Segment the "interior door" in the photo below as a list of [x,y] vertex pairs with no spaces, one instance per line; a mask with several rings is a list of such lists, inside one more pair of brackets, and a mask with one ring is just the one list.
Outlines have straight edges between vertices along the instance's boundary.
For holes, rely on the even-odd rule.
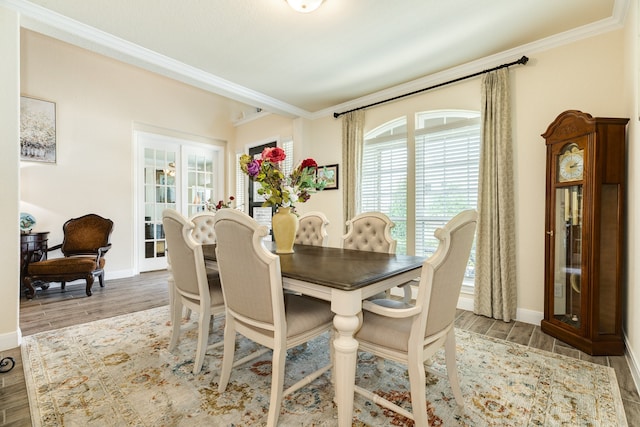
[[138,251],[138,270],[142,272],[163,269],[167,267],[166,254],[166,242],[162,222],[162,210],[167,209],[177,209],[180,204],[181,189],[180,164],[180,145],[159,135],[145,134],[138,134],[138,140],[140,153],[140,158],[143,163],[141,170],[140,190],[142,195],[139,199],[139,203],[137,223],[139,228]]
[[139,178],[136,226],[138,230],[137,241],[138,272],[166,269],[167,265],[166,253],[167,248],[162,221],[162,212],[166,209],[174,209],[187,217],[207,209],[208,204],[224,198],[224,147],[208,145],[166,136],[141,132],[137,132],[136,137],[139,153]]
[[[248,191],[248,205],[249,215],[262,225],[267,226],[271,231],[271,219],[276,208],[268,207],[262,207],[263,202],[265,201],[264,197],[257,192],[260,185],[255,183],[251,180],[249,180]],[[273,141],[268,143],[250,148],[248,153],[254,158],[259,158],[264,148],[277,146],[277,142]]]

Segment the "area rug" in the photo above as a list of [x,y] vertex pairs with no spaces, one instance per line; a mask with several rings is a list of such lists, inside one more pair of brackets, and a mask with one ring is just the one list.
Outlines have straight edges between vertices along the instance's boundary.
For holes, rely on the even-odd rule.
[[[193,329],[183,333],[177,349],[169,353],[170,324],[168,306],[24,337],[23,362],[34,426],[256,426],[265,424],[269,405],[271,352],[233,370],[227,392],[217,393],[222,348],[207,353],[202,371],[194,376],[192,372],[197,330]],[[432,426],[627,426],[626,419],[613,369],[464,331],[456,330],[457,356],[462,391],[465,401],[464,409],[457,407],[447,379],[428,374],[427,403]],[[332,402],[333,390],[328,373],[284,400],[279,420],[281,426],[336,426],[337,411]],[[372,356],[360,353],[356,381],[360,384],[410,409],[407,373],[401,365],[387,361],[380,366]],[[285,387],[328,360],[328,336],[322,336],[307,345],[290,350],[286,362]],[[409,420],[385,410],[357,395],[354,405],[353,426],[413,425]],[[255,349],[256,345],[239,337],[236,352],[237,358]],[[211,336],[211,342],[221,340],[224,320],[216,318]],[[432,360],[431,369],[445,373],[443,353],[439,352]]]

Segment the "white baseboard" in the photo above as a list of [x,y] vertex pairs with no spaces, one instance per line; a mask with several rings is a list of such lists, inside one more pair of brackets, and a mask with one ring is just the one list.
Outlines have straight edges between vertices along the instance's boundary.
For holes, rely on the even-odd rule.
[[105,280],[112,280],[133,277],[138,274],[134,269],[126,269],[122,270],[115,270],[117,271],[109,270],[105,270]]
[[20,346],[22,340],[22,336],[19,327],[17,330],[9,333],[0,334],[0,352],[3,351],[15,348]]
[[624,334],[625,347],[626,349],[625,353],[625,357],[629,366],[636,389],[640,391],[640,369],[639,360],[636,356],[630,349],[630,348],[626,334]]
[[[518,308],[516,314],[516,320],[522,322],[535,325],[539,325],[544,316],[542,312],[526,309]],[[458,299],[457,308],[468,311],[474,311],[474,301],[472,293],[464,292],[464,288]],[[398,288],[394,288],[392,291],[392,295],[403,296],[403,291]],[[417,286],[412,286],[412,290],[413,298],[415,298],[417,294]]]

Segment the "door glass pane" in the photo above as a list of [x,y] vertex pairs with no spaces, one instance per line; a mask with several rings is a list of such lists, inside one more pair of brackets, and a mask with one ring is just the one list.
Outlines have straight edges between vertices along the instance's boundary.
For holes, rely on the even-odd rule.
[[554,236],[554,252],[555,260],[553,304],[554,318],[566,324],[576,328],[580,328],[582,318],[581,313],[582,245],[582,185],[576,185],[556,189],[556,212]]
[[144,192],[145,196],[144,223],[144,229],[145,247],[144,256],[148,259],[156,258],[165,256],[165,241],[161,214],[164,209],[175,208],[176,198],[176,182],[175,178],[176,170],[176,153],[160,149],[145,148]]
[[214,160],[218,154],[212,156],[211,153],[192,153],[187,156],[187,207],[189,216],[207,210],[209,205],[213,204],[215,206],[216,202],[213,198],[214,190],[214,182],[215,184],[213,165],[215,164]]

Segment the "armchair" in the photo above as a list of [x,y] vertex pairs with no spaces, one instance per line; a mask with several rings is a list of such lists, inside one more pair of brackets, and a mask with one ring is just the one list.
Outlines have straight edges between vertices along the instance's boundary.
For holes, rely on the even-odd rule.
[[435,235],[440,241],[439,247],[433,255],[424,262],[415,305],[387,299],[363,302],[363,320],[361,329],[356,334],[360,351],[368,352],[376,356],[405,364],[408,368],[412,413],[356,384],[355,392],[380,405],[413,420],[417,426],[428,426],[426,395],[425,361],[444,346],[447,374],[455,400],[462,407],[464,403],[458,379],[455,353],[456,349],[454,325],[456,306],[475,234],[477,219],[476,211],[470,210],[459,213],[443,227],[436,230]]
[[[326,332],[332,332],[333,318],[329,303],[309,297],[283,293],[280,256],[273,254],[263,247],[262,239],[267,233],[267,228],[258,224],[254,219],[237,210],[225,209],[216,214],[214,225],[217,238],[216,254],[226,308],[226,319],[224,335],[224,353],[218,389],[220,393],[225,391],[229,382],[232,368],[264,353],[265,349],[272,349],[272,369],[271,392],[266,423],[268,427],[276,427],[283,397],[305,386],[331,368],[330,364],[315,371],[284,390],[286,350],[301,345]],[[238,360],[234,363],[236,332],[266,348]]]
[[194,366],[192,372],[197,375],[202,369],[206,351],[223,345],[223,340],[208,346],[209,331],[211,319],[224,314],[225,308],[220,279],[216,271],[206,269],[202,249],[202,245],[193,238],[194,223],[173,209],[165,209],[162,214],[163,225],[167,242],[171,274],[169,285],[172,330],[169,351],[175,349],[178,344],[181,330],[181,320],[183,307],[198,313],[198,336]]
[[64,238],[62,243],[48,248],[48,252],[60,249],[65,257],[44,260],[30,263],[24,278],[25,283],[29,288],[33,282],[60,282],[64,291],[66,282],[81,279],[86,280],[86,296],[92,296],[91,288],[94,282],[94,277],[98,276],[100,287],[104,287],[104,275],[105,255],[111,247],[110,238],[113,228],[113,221],[94,214],[89,214],[68,220],[63,226]]

